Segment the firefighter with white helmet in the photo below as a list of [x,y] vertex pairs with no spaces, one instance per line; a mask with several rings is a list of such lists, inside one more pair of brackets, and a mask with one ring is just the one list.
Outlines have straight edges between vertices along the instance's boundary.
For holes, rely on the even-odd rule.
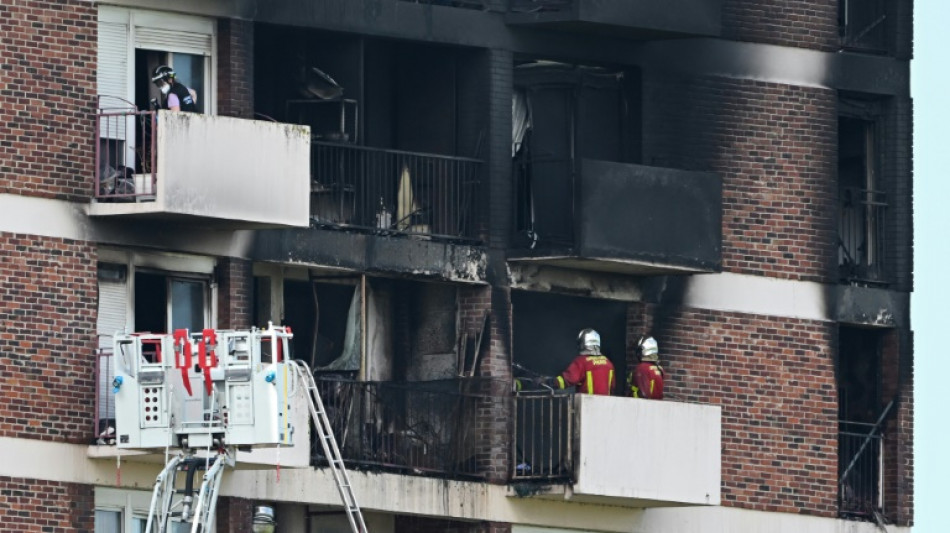
[[613,392],[615,384],[615,373],[614,366],[610,360],[601,353],[601,339],[599,334],[595,329],[585,328],[578,333],[577,340],[579,353],[565,370],[558,376],[544,380],[546,384],[554,388],[561,389],[574,386],[578,386],[578,391],[586,394],[609,395]]
[[659,365],[658,344],[652,336],[641,338],[638,344],[640,352],[640,362],[628,377],[629,395],[635,398],[658,399],[663,399],[664,371]]

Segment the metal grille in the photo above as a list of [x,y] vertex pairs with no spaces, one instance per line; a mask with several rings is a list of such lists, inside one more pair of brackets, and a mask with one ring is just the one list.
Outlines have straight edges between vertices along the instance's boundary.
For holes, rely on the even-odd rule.
[[422,4],[436,5],[480,10],[487,9],[490,2],[490,0],[401,0],[403,1]]
[[[316,382],[344,459],[350,465],[420,474],[439,474],[461,478],[484,477],[479,465],[479,454],[484,455],[475,431],[479,407],[493,398],[481,393],[486,380],[447,380],[405,383],[385,382],[359,382],[337,377],[318,377]],[[314,460],[318,463],[325,461],[319,448],[314,446]]]
[[887,207],[886,196],[884,192],[855,188],[847,188],[842,191],[840,200],[841,204],[839,227],[839,266],[842,279],[849,281],[880,283],[885,281],[884,259],[885,255],[885,232],[887,225]]
[[573,477],[572,444],[573,434],[574,395],[562,392],[530,391],[517,394],[515,400],[514,462],[512,476],[512,480],[567,480]]
[[882,445],[883,435],[875,424],[846,421],[840,421],[839,426],[839,510],[841,514],[870,518],[883,511],[880,489],[882,485],[883,465]]
[[100,110],[96,116],[96,130],[99,136],[96,146],[96,166],[95,197],[100,201],[128,202],[154,199],[156,188],[156,113],[149,111],[139,111],[130,104],[115,108],[104,108],[100,99]]
[[[101,445],[114,443],[115,418],[115,397],[112,390],[113,373],[112,360],[113,353],[112,349],[98,349],[96,356],[96,396],[95,401],[96,405],[94,421],[91,436],[91,441]],[[109,428],[113,428],[110,434]]]
[[317,224],[344,225],[394,233],[417,234],[467,240],[475,240],[475,211],[480,180],[481,160],[314,141],[312,156],[311,216]]

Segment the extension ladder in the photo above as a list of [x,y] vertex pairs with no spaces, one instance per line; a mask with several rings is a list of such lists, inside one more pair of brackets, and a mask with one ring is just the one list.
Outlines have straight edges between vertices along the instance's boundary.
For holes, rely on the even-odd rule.
[[324,454],[327,459],[336,484],[339,490],[351,529],[355,533],[368,533],[360,508],[355,498],[339,447],[335,438],[312,372],[307,364],[300,360],[295,360],[292,367],[307,389],[307,397],[310,411]]

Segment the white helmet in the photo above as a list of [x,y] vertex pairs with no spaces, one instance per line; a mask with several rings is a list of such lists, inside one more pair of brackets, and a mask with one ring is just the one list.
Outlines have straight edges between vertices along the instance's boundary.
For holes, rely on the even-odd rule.
[[577,338],[578,348],[581,352],[600,354],[601,340],[599,333],[593,329],[587,328],[580,331]]
[[638,346],[640,347],[642,356],[641,355],[641,360],[654,362],[658,361],[658,345],[656,341],[653,337],[646,337],[641,339]]

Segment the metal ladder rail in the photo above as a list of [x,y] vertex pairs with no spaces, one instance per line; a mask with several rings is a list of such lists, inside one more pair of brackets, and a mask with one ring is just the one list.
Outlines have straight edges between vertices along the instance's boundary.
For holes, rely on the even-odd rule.
[[318,435],[320,442],[341,496],[351,528],[354,533],[368,533],[360,508],[357,502],[337,443],[335,438],[313,375],[309,367],[303,360],[293,360],[295,372],[308,389],[307,397],[310,410]]
[[216,458],[211,467],[205,472],[195,508],[195,515],[192,522],[191,533],[205,533],[213,531],[214,525],[215,507],[227,458],[225,454],[221,453]]
[[[170,460],[156,479],[151,500],[148,518],[146,524],[145,532],[153,533],[153,525],[157,526],[156,533],[164,533],[167,526],[172,500],[175,490],[175,483],[178,467],[184,457],[178,455]],[[160,509],[156,508],[160,505]]]

